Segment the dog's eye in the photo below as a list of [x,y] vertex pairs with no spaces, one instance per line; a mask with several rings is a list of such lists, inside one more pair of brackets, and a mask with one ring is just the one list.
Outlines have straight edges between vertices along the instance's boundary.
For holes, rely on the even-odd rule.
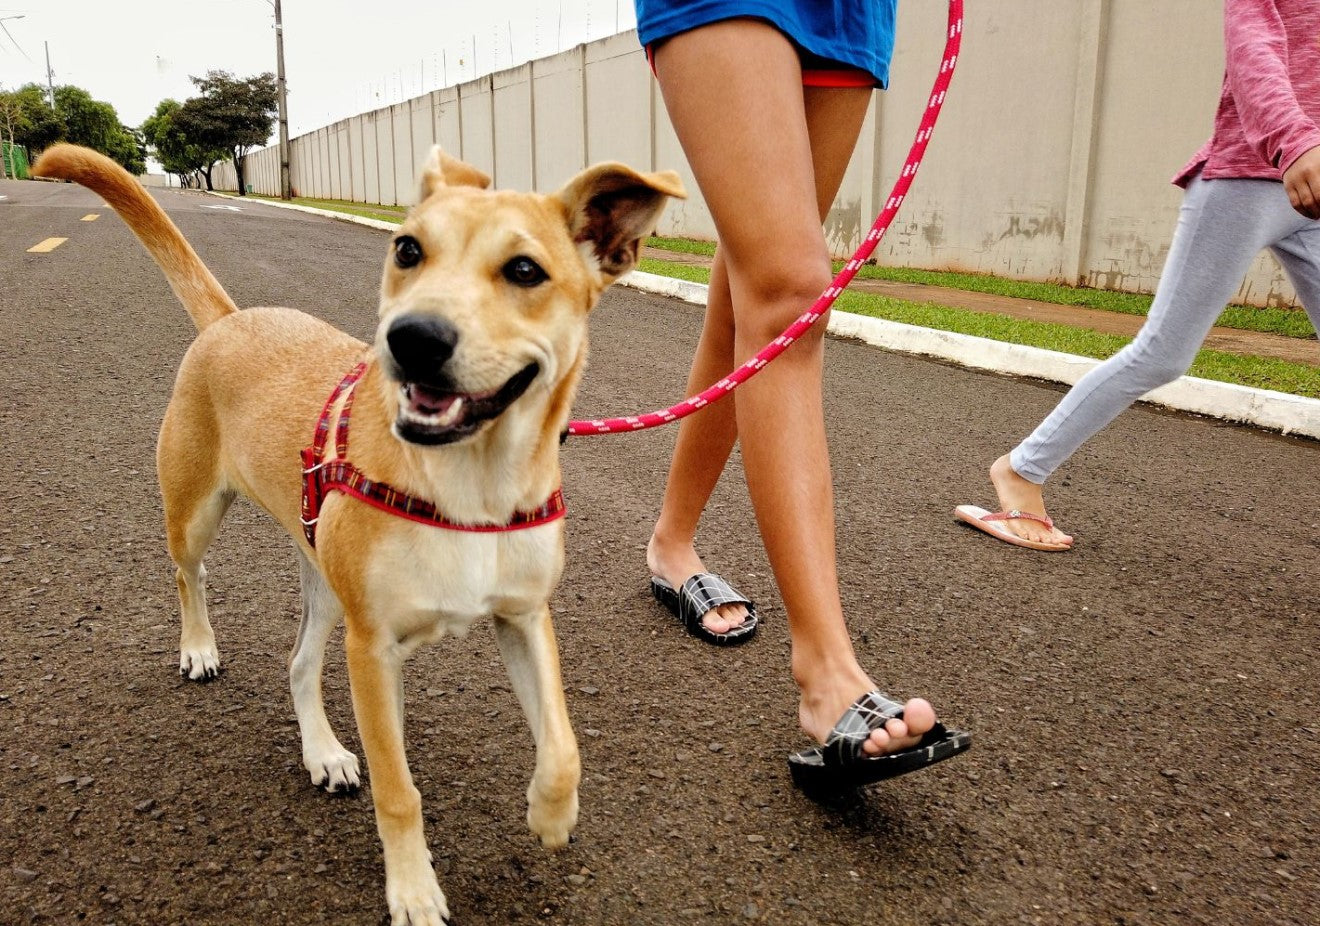
[[503,268],[503,274],[507,280],[517,285],[525,287],[535,287],[548,279],[548,275],[536,262],[529,258],[521,256],[511,259]]
[[410,236],[402,236],[394,241],[394,263],[401,268],[409,268],[419,264],[423,257],[423,253],[420,243],[414,238]]

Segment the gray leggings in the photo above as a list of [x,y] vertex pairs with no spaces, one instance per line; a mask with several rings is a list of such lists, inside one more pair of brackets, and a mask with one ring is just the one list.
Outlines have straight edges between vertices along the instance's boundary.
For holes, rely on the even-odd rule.
[[1268,247],[1284,268],[1313,324],[1320,330],[1320,221],[1307,219],[1292,208],[1281,182],[1251,179],[1202,179],[1198,174],[1186,188],[1175,233],[1148,318],[1133,342],[1083,377],[1033,433],[1011,452],[1010,461],[1015,473],[1040,485],[1087,440],[1144,394],[1185,374],[1218,316],[1241,283],[1251,263],[1262,248]]

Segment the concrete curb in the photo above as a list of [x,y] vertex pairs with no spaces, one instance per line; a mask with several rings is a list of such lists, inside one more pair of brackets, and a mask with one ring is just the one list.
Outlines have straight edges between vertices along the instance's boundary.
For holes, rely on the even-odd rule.
[[[1049,380],[1072,385],[1102,361],[1074,355],[837,311],[831,313],[828,332],[838,336],[855,338],[886,349],[938,358],[976,369]],[[1185,376],[1148,394],[1142,400],[1172,408],[1292,434],[1320,439],[1320,400],[1274,391]],[[706,299],[706,285],[635,271],[620,281],[625,285],[649,292],[672,296],[704,306]]]
[[398,224],[351,214],[291,203],[261,199],[249,199],[232,194],[213,191],[202,191],[209,195],[231,200],[312,214],[386,231],[393,232],[398,228]]
[[[1090,358],[837,311],[831,313],[827,331],[837,336],[855,338],[884,349],[943,359],[971,368],[1052,381],[1072,385],[1101,362]],[[1247,424],[1279,432],[1320,439],[1320,400],[1193,377],[1186,376],[1147,394],[1142,400],[1179,410]],[[621,280],[622,285],[704,306],[707,298],[707,285],[638,271],[633,271]],[[297,204],[255,199],[255,204],[304,212],[392,232],[398,224]],[[212,192],[216,196],[233,200],[239,197]]]

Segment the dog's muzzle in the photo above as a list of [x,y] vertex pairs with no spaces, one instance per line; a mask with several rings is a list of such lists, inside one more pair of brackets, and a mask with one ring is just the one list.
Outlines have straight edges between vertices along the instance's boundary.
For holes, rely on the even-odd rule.
[[474,434],[483,424],[496,418],[526,391],[541,369],[536,362],[529,363],[497,389],[479,393],[462,391],[445,370],[459,340],[458,330],[445,319],[432,316],[403,316],[392,323],[386,336],[391,358],[389,373],[401,386],[400,407],[395,426],[396,433],[403,439],[416,444],[437,445],[452,443]]

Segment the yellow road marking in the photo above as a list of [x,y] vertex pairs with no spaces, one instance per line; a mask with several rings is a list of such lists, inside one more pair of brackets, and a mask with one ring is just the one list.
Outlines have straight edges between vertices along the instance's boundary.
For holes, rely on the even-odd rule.
[[89,222],[97,220],[99,218],[99,214],[92,213],[94,214],[89,214],[82,217],[81,221],[85,222]]
[[46,253],[52,251],[68,240],[66,237],[51,237],[42,241],[28,249],[28,253]]

